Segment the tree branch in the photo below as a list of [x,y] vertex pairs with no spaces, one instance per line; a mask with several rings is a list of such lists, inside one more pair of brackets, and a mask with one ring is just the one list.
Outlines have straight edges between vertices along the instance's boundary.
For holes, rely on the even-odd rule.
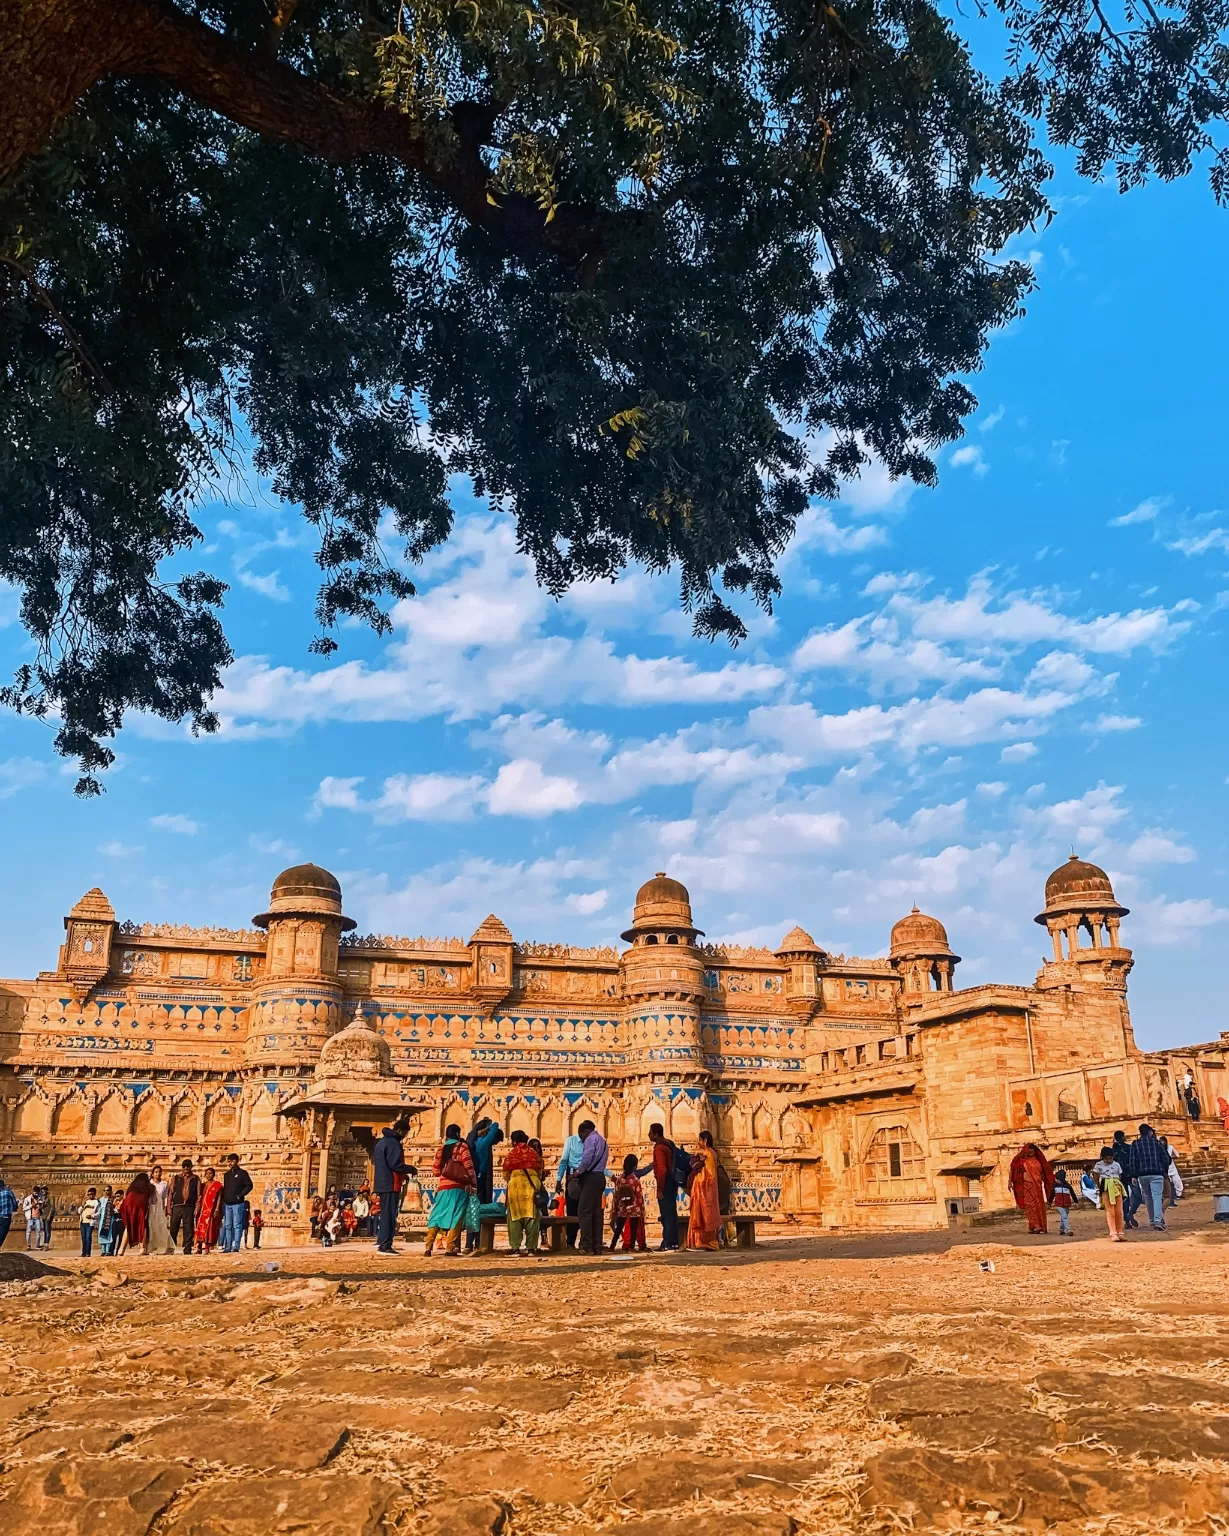
[[[452,154],[442,161],[429,154],[422,128],[408,114],[340,94],[261,51],[248,51],[198,20],[155,0],[13,0],[17,15],[0,30],[0,99],[16,104],[0,124],[0,179],[38,150],[90,86],[107,77],[158,79],[239,126],[339,165],[366,155],[384,155],[412,169],[465,217],[523,256],[550,255],[579,268],[599,257],[609,234],[625,219],[622,214],[572,205],[561,205],[550,224],[533,200],[513,193],[491,201],[479,130],[490,132],[497,109],[488,104],[464,103],[454,108],[455,140]],[[294,10],[283,2],[278,16]]]

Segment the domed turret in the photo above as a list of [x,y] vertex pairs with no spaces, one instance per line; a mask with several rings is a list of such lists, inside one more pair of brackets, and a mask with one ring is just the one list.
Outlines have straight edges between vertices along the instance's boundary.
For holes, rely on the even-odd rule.
[[779,957],[810,954],[819,955],[823,953],[810,934],[796,924],[786,935],[774,953]]
[[808,1023],[821,1006],[822,994],[819,972],[828,959],[827,955],[816,943],[811,935],[799,925],[795,925],[786,935],[774,953],[786,969],[786,992],[788,1007],[794,1016]]
[[[1076,958],[1077,952],[1119,948],[1119,921],[1130,912],[1118,903],[1108,874],[1097,865],[1082,859],[1073,852],[1067,860],[1050,874],[1045,883],[1045,910],[1034,919],[1051,933],[1056,961],[1063,961],[1063,936],[1067,936],[1067,960]],[[1087,935],[1089,943],[1081,944],[1081,934]]]
[[641,886],[636,897],[631,928],[621,935],[629,943],[655,943],[690,944],[703,932],[694,926],[689,895],[686,887],[663,872],[657,872],[654,877]]
[[321,1050],[315,1076],[319,1078],[375,1078],[391,1076],[393,1072],[390,1048],[383,1038],[357,1011],[353,1022],[327,1040]]
[[271,890],[269,911],[252,918],[256,926],[267,927],[271,917],[321,915],[340,918],[342,931],[352,930],[356,925],[352,919],[343,916],[341,888],[335,876],[316,864],[309,862],[286,869],[276,877]]
[[933,989],[951,991],[954,968],[961,958],[950,949],[946,927],[937,919],[921,912],[915,903],[910,913],[895,923],[891,931],[889,958],[903,976],[905,992],[925,992]]

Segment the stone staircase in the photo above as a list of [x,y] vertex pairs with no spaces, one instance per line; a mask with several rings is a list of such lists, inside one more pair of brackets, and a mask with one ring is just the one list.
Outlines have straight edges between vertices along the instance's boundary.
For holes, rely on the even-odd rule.
[[1184,1184],[1188,1189],[1229,1193],[1229,1134],[1218,1119],[1206,1119],[1190,1128],[1194,1150],[1180,1152],[1178,1165]]

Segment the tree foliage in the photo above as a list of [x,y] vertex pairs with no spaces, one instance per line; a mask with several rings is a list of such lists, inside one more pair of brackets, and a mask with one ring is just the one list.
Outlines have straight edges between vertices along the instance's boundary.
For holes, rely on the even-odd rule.
[[206,572],[170,577],[199,537],[192,510],[250,448],[255,464],[319,531],[319,650],[342,615],[386,627],[385,602],[414,590],[383,538],[391,524],[411,563],[448,535],[447,475],[460,473],[509,510],[548,590],[615,575],[630,561],[676,570],[699,635],[740,637],[737,593],[768,606],[779,587],[774,566],[809,498],[828,497],[874,453],[894,475],[933,483],[935,449],[958,436],[975,400],[961,377],[977,369],[991,332],[1018,313],[1032,273],[1001,254],[1013,235],[1048,216],[1035,119],[1094,176],[1112,166],[1123,183],[1185,172],[1225,108],[1224,4],[1130,7],[1113,28],[1096,0],[999,0],[1013,48],[1002,82],[981,76],[954,28],[928,0],[371,0],[20,1],[0,37],[0,92],[15,108],[0,129],[0,441],[0,575],[18,587],[35,654],[2,696],[10,705],[58,720],[58,749],[79,758],[90,791],[126,709],[213,727],[211,699],[230,654],[218,617],[225,586]]

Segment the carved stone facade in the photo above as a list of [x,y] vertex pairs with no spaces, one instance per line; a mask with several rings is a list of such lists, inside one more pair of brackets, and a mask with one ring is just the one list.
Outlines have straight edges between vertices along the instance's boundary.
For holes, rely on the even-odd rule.
[[775,950],[703,944],[685,887],[660,873],[639,890],[624,950],[522,942],[493,915],[467,940],[356,935],[334,876],[310,863],[282,873],[253,929],[196,929],[117,921],[103,893],[93,889],[70,912],[57,967],[30,981],[0,981],[0,1168],[18,1189],[46,1182],[71,1205],[89,1183],[124,1184],[138,1168],[191,1156],[200,1165],[237,1149],[252,1172],[271,1236],[298,1226],[306,1199],[325,1184],[356,1188],[366,1175],[373,1134],[398,1113],[410,1116],[407,1156],[425,1167],[444,1124],[485,1115],[541,1138],[550,1158],[581,1119],[594,1118],[617,1156],[643,1148],[654,1120],[684,1143],[709,1126],[734,1177],[736,1206],[838,1227],[938,1226],[970,1210],[1007,1204],[1006,1167],[1022,1140],[1036,1140],[1060,1155],[1094,1156],[1110,1128],[1147,1118],[1193,1156],[1223,1157],[1220,1124],[1191,1125],[1181,1113],[1177,1084],[1189,1069],[1208,1108],[1229,1091],[1228,1038],[1186,1051],[1145,1054],[1134,1045],[1125,991],[1133,956],[1119,944],[1120,907],[1102,870],[1074,859],[1051,875],[1041,916],[1054,947],[1032,986],[954,987],[957,957],[940,922],[914,910],[893,928],[887,959],[833,956],[796,926]]

